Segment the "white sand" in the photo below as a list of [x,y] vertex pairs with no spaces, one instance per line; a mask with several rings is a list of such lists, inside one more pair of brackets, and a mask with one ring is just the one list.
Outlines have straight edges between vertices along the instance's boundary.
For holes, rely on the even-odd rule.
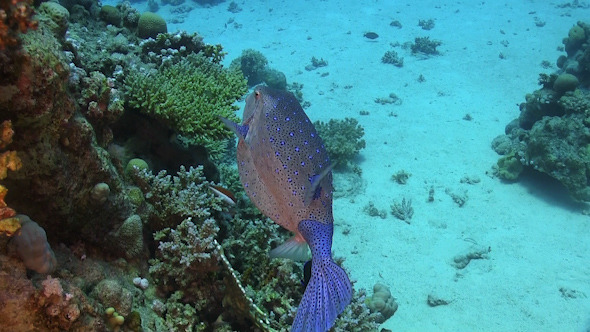
[[[590,234],[590,220],[580,212],[588,206],[571,202],[559,187],[527,177],[517,184],[508,184],[487,175],[499,156],[489,147],[493,138],[503,133],[505,125],[520,114],[517,105],[537,87],[538,73],[554,71],[540,67],[541,61],[547,60],[554,64],[560,53],[557,48],[573,23],[588,18],[589,9],[561,9],[546,1],[449,1],[446,5],[436,1],[405,1],[237,1],[243,11],[236,14],[227,11],[228,2],[211,8],[194,7],[182,24],[169,24],[169,30],[198,31],[208,43],[220,43],[228,53],[227,64],[244,49],[253,48],[264,53],[273,67],[284,72],[290,82],[304,83],[304,98],[313,104],[306,110],[312,121],[355,116],[364,127],[367,145],[359,162],[367,187],[355,197],[336,200],[334,206],[336,221],[334,253],[346,257],[345,265],[358,288],[370,289],[377,281],[389,285],[400,309],[382,327],[397,331],[583,331],[590,318]],[[440,56],[421,59],[398,47],[397,51],[404,59],[403,69],[381,63],[381,56],[390,48],[389,42],[412,42],[423,35],[442,41]],[[403,197],[412,199],[415,213],[410,225],[389,215],[386,219],[368,216],[362,209],[371,201],[379,208],[389,210],[390,203]],[[459,270],[452,266],[453,257],[472,247],[474,243],[491,248],[488,259],[473,260],[466,268]],[[404,100],[399,106],[375,104],[374,99],[387,96],[392,91]],[[402,169],[413,174],[405,186],[390,181],[390,175]],[[312,56],[326,59],[330,65],[310,72],[304,69]],[[451,301],[447,306],[429,307],[426,302],[429,293]],[[468,202],[460,208],[444,190],[459,194],[468,193]],[[435,29],[426,31],[417,26],[418,19],[436,19]],[[463,176],[478,177],[482,182],[475,184],[459,183]],[[373,42],[363,37],[365,31],[375,31],[381,36]],[[559,288],[578,292],[579,298],[565,298]],[[427,203],[428,191],[433,186],[436,201]],[[392,19],[403,23],[402,30],[389,26]],[[158,12],[168,18],[169,5]],[[370,116],[359,116],[360,109],[370,111]],[[546,22],[544,27],[536,26],[535,19]],[[462,119],[467,113],[474,117],[471,122]],[[422,83],[416,81],[420,73],[427,79]],[[236,29],[230,19],[242,27]]]

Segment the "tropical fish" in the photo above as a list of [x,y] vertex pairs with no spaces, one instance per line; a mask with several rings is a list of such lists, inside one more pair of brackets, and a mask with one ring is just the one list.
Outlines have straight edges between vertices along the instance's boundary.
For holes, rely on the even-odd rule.
[[237,159],[240,178],[247,194],[255,205],[272,220],[295,234],[293,238],[271,251],[271,257],[283,257],[304,261],[308,259],[308,244],[312,254],[311,275],[298,309],[292,328],[293,332],[326,331],[332,327],[337,317],[352,300],[352,288],[346,272],[334,262],[331,255],[333,228],[332,199],[332,166],[322,141],[311,122],[294,96],[286,91],[272,89],[265,86],[258,86],[246,99],[242,124],[237,124],[225,119],[221,119],[238,137]]
[[376,39],[380,36],[377,33],[373,32],[366,32],[365,34],[364,32],[364,37],[372,40]]

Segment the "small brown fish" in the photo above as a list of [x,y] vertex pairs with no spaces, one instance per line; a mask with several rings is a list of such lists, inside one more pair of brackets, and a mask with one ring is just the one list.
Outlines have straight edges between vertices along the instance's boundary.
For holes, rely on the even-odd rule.
[[372,40],[376,39],[380,36],[377,33],[373,32],[366,32],[365,34],[364,32],[364,37]]
[[231,206],[235,205],[237,200],[236,199],[231,191],[227,189],[220,186],[214,185],[209,185],[209,189],[217,196],[222,199],[223,202]]

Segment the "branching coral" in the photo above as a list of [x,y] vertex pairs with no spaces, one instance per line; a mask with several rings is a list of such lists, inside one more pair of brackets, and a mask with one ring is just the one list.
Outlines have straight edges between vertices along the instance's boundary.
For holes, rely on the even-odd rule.
[[207,273],[218,271],[218,254],[215,238],[219,230],[214,219],[209,218],[198,225],[189,217],[182,222],[174,229],[167,228],[154,234],[154,239],[159,242],[155,260],[151,260],[150,272],[160,288],[167,289],[175,288],[186,289],[194,282],[205,277]]
[[327,151],[333,163],[337,166],[345,167],[358,155],[359,151],[365,147],[365,140],[361,138],[364,136],[364,130],[362,126],[358,124],[357,120],[353,118],[346,118],[342,120],[331,119],[328,123],[317,121],[314,124],[316,129],[323,140]]
[[131,71],[125,81],[129,105],[156,119],[177,132],[194,138],[205,146],[217,140],[231,137],[230,132],[219,119],[218,115],[238,121],[234,112],[238,107],[232,104],[246,93],[246,83],[240,71],[224,69],[204,56],[200,55],[190,55],[176,63],[165,62],[155,73],[145,74],[138,71]]
[[203,166],[195,168],[191,167],[188,171],[182,166],[176,177],[168,175],[166,171],[160,171],[157,175],[153,175],[147,170],[137,171],[133,178],[144,193],[146,201],[151,204],[149,215],[145,217],[152,229],[159,230],[169,227],[174,227],[187,217],[191,217],[196,218],[201,221],[211,217],[212,211],[222,211],[221,199],[215,196],[209,189],[209,183],[203,175]]

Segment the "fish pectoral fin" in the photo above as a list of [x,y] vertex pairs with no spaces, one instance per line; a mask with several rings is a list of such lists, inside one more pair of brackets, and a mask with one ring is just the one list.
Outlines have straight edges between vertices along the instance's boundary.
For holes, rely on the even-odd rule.
[[223,122],[225,126],[238,136],[238,138],[245,139],[246,136],[248,132],[249,126],[247,125],[240,125],[226,118],[219,116],[219,119]]
[[322,182],[333,168],[335,164],[331,164],[321,172],[313,176],[311,181],[311,185],[307,187],[304,196],[304,206],[309,206],[314,199],[319,195],[319,191],[321,190],[321,186]]
[[296,261],[306,261],[310,259],[309,247],[307,243],[302,239],[301,239],[296,236],[286,242],[271,250],[269,254],[270,258],[287,258]]

